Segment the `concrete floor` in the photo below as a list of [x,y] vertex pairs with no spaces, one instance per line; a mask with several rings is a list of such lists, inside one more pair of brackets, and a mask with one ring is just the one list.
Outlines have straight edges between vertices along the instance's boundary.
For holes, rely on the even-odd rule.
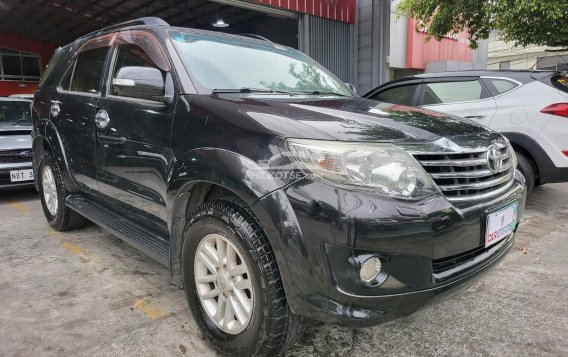
[[[65,233],[54,232],[45,222],[36,192],[0,193],[0,356],[45,355],[72,356],[82,355],[95,356],[204,356],[215,355],[202,338],[189,312],[183,291],[170,284],[168,270],[96,226]],[[514,249],[501,264],[465,293],[423,310],[409,317],[369,329],[355,330],[315,323],[289,352],[289,356],[372,356],[446,356],[450,355],[485,356],[568,356],[568,184],[539,186],[529,198],[525,221],[521,226]]]

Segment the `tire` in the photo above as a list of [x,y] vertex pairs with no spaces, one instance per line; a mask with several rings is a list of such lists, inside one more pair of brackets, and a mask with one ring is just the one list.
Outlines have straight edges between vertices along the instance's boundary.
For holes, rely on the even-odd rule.
[[522,153],[516,152],[518,163],[518,168],[525,178],[527,188],[527,192],[530,193],[533,189],[535,185],[536,178],[535,176],[535,172],[534,168],[532,164]]
[[[288,305],[274,254],[267,238],[259,223],[245,205],[232,200],[224,199],[205,203],[194,212],[184,231],[184,241],[182,249],[182,276],[191,312],[204,336],[215,349],[223,355],[238,356],[277,356],[283,354],[303,332],[304,319],[292,313]],[[239,302],[243,296],[251,309],[247,319],[239,319],[238,310],[246,313],[246,304],[231,304],[233,314],[229,313],[230,317],[215,322],[216,312],[221,300]],[[236,249],[234,256],[227,254],[220,262],[226,262],[227,268],[216,260],[209,260],[215,267],[217,273],[213,275],[213,268],[209,265],[205,264],[201,253],[205,254],[203,248],[220,250],[224,253]],[[205,300],[200,299],[208,289],[217,289],[219,294],[216,298]],[[237,291],[237,282],[248,280],[251,288]],[[240,276],[232,276],[229,272],[246,269],[247,273]],[[197,283],[196,278],[205,276],[204,280],[217,279],[206,283]],[[229,285],[234,289],[226,292]],[[228,277],[224,284],[222,276]],[[235,331],[230,331],[231,322]],[[239,269],[233,269],[238,264]]]
[[38,174],[39,190],[41,202],[44,214],[50,226],[59,231],[64,231],[80,227],[86,225],[88,220],[65,205],[65,200],[68,194],[59,167],[50,153],[45,153],[40,160]]

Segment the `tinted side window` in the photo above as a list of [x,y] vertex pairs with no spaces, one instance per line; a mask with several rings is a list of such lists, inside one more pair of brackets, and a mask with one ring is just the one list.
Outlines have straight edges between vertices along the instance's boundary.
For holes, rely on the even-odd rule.
[[38,88],[42,86],[53,71],[54,69],[66,55],[68,51],[68,48],[64,49],[63,49],[56,51],[50,60],[42,75],[38,84]]
[[85,51],[79,54],[76,62],[71,81],[69,90],[78,92],[97,93],[100,91],[99,87],[105,60],[108,51],[108,47],[101,47]]
[[[115,78],[117,75],[119,70],[124,67],[134,66],[143,67],[151,67],[159,69],[157,65],[154,63],[143,49],[136,45],[128,44],[130,45],[123,45],[119,47],[118,54],[115,64],[112,78]],[[113,95],[120,95],[113,87],[112,92]],[[162,74],[165,75],[165,72],[161,70]]]
[[502,94],[511,90],[518,86],[518,84],[513,82],[501,79],[490,79],[490,83],[495,87],[497,94]]
[[70,90],[71,80],[75,66],[76,61],[74,61],[72,65],[68,68],[59,86],[59,88],[63,89],[64,90]]
[[478,80],[472,81],[445,82],[433,83],[429,83],[425,85],[424,94],[422,102],[422,105],[427,105],[445,103],[449,103],[471,101],[483,99],[487,97],[483,88]]
[[415,92],[419,84],[414,84],[412,85],[407,85],[391,88],[383,91],[369,98],[371,99],[395,104],[408,105],[412,105]]

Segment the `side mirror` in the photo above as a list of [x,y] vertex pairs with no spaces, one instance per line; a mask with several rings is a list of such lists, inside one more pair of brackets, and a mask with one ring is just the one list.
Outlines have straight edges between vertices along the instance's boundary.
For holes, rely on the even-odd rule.
[[355,87],[352,83],[345,83],[349,88],[354,95],[358,95],[357,91]]
[[112,82],[113,86],[113,92],[121,96],[150,100],[164,101],[165,87],[164,77],[161,71],[156,68],[150,67],[127,66],[120,69]]

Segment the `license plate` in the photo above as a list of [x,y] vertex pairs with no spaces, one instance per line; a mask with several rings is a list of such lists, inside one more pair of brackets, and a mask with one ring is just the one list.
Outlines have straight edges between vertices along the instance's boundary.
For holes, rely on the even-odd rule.
[[488,247],[497,243],[512,233],[515,226],[517,217],[518,203],[514,203],[498,211],[488,214],[487,219],[485,239],[485,247]]
[[11,182],[34,181],[33,169],[27,169],[25,170],[16,170],[10,171],[10,178]]

